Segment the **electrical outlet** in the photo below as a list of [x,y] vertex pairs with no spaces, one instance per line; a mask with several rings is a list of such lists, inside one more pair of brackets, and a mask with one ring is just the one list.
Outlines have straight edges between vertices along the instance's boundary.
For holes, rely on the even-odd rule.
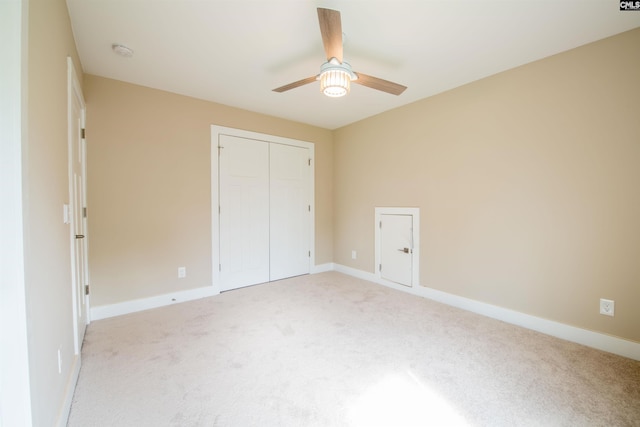
[[615,304],[613,300],[604,299],[600,299],[600,314],[614,317],[614,312]]
[[178,270],[178,278],[185,278],[186,276],[186,267],[179,267]]
[[356,250],[352,250],[351,256],[353,260],[354,258],[354,261],[357,257],[357,255]]

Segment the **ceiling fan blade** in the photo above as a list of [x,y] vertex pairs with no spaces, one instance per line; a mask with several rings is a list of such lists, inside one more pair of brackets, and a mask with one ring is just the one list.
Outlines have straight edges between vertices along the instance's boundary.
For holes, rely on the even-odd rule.
[[328,61],[332,58],[336,58],[341,64],[343,60],[342,28],[340,11],[330,9],[318,8],[317,10],[320,28],[325,51]]
[[313,76],[282,86],[272,90],[275,92],[279,92],[279,93],[283,92],[302,86],[313,82],[317,80],[317,76]]
[[352,82],[391,94],[395,95],[399,95],[404,92],[407,87],[399,84],[375,77],[366,75],[362,73],[356,72],[358,79],[352,81]]

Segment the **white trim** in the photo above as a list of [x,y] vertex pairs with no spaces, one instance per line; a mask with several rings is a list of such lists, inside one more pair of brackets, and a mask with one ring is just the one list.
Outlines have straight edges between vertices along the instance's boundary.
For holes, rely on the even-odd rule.
[[211,171],[211,211],[212,215],[211,230],[212,258],[212,285],[216,293],[221,293],[220,270],[220,253],[219,222],[220,215],[219,206],[219,153],[218,142],[220,134],[223,132],[223,128],[219,128],[215,126],[211,126],[211,143],[210,147],[211,163],[210,167]]
[[414,287],[419,285],[420,236],[420,208],[400,207],[375,207],[374,238],[375,236],[375,259],[374,270],[379,280],[383,280],[381,271],[378,267],[381,262],[381,230],[379,224],[381,220],[381,215],[410,215],[412,218],[412,245],[411,249],[412,261],[412,274],[410,287]]
[[56,425],[58,427],[64,427],[67,425],[73,399],[75,389],[79,376],[81,365],[81,359],[80,355],[75,355],[72,367],[71,374],[68,378],[68,382],[65,388],[64,400],[58,418]]
[[0,356],[0,426],[32,426],[32,417],[27,316],[25,265],[25,233],[24,220],[26,208],[24,204],[26,171],[23,164],[23,154],[27,149],[27,140],[28,36],[28,1],[24,0],[0,1],[0,44],[2,76],[0,80],[0,155],[2,162],[0,169],[0,278]]
[[204,287],[144,298],[132,300],[114,304],[91,307],[91,320],[98,320],[146,310],[175,304],[188,301],[195,300],[220,294],[212,285]]
[[[205,287],[145,298],[122,302],[114,304],[92,307],[90,313],[92,321],[133,313],[141,311],[175,304],[217,295],[221,293],[210,285]],[[312,267],[311,274],[334,271],[334,263],[327,263]]]
[[482,302],[458,296],[423,286],[408,287],[381,279],[374,274],[335,263],[335,271],[383,285],[395,289],[479,314],[569,341],[640,361],[640,343],[609,335],[572,326],[558,322],[534,316]]
[[312,266],[310,274],[314,274],[321,273],[335,270],[335,266],[334,263],[327,263],[323,264]]
[[217,294],[221,292],[220,278],[219,223],[219,156],[218,143],[221,135],[225,135],[238,137],[305,148],[309,150],[310,164],[309,197],[311,209],[310,216],[310,230],[309,243],[310,249],[309,272],[313,271],[315,264],[315,145],[311,142],[260,133],[215,125],[211,125],[211,179],[212,245],[212,283]]
[[[312,267],[312,274],[330,271],[335,271],[401,291],[479,314],[569,341],[636,360],[640,360],[640,343],[572,326],[508,309],[451,294],[422,286],[408,287],[379,278],[374,274],[339,264],[327,263]],[[95,307],[91,309],[92,320],[97,320],[188,301],[215,295],[219,293],[213,291],[212,286],[180,292],[104,306]]]

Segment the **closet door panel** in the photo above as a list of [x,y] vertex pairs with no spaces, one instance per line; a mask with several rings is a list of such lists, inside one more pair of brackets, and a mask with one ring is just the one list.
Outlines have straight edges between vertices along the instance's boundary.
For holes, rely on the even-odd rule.
[[220,278],[222,291],[269,281],[269,144],[261,141],[223,135],[220,140],[219,171],[220,199],[220,218],[219,222],[220,242]]
[[270,148],[270,281],[310,273],[310,211],[309,188],[310,170],[308,149],[294,146],[271,143]]

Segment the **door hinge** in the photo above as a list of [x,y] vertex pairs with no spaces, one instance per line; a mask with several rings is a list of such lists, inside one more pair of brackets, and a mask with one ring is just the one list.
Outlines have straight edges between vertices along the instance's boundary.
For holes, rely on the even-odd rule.
[[311,257],[311,253],[312,252],[308,251],[308,257]]
[[380,264],[379,264],[379,269],[380,273],[382,269],[382,265]]
[[85,139],[86,137],[86,130],[85,128],[81,128],[81,139]]
[[87,218],[87,207],[83,207],[83,212],[82,210],[83,218]]
[[220,145],[218,147],[218,155],[222,154],[221,153],[221,151],[224,147]]
[[309,157],[308,161],[308,165],[311,166],[311,160]]
[[308,206],[308,210],[310,213],[311,209],[310,205],[308,205]]
[[85,285],[85,295],[89,295],[90,294],[90,290],[89,285]]
[[382,221],[380,221],[379,223],[379,227],[381,230],[382,226]]

